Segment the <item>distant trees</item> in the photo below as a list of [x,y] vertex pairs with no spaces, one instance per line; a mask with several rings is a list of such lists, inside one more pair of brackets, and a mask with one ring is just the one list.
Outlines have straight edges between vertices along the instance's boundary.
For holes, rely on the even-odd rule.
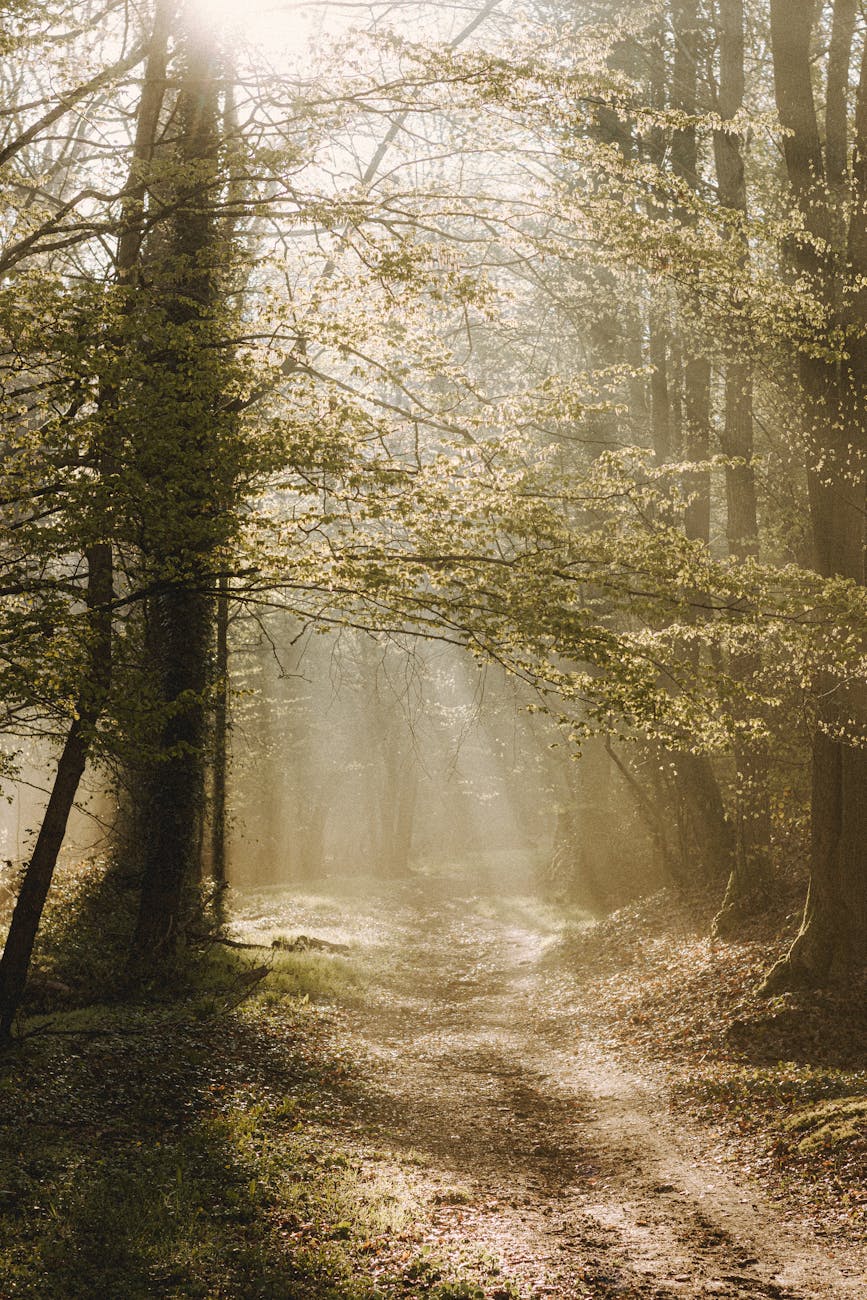
[[[845,0],[827,6],[772,0],[768,11],[727,1],[709,7],[675,0],[663,22],[644,102],[668,110],[646,132],[658,178],[646,234],[665,250],[662,276],[655,275],[653,248],[642,259],[654,282],[649,335],[651,429],[658,459],[683,457],[683,523],[687,536],[720,554],[711,534],[716,517],[727,540],[732,574],[743,565],[745,599],[727,604],[744,631],[737,637],[688,638],[681,670],[694,679],[712,669],[725,696],[736,780],[724,820],[712,770],[701,762],[703,802],[694,812],[719,847],[737,830],[724,918],[767,886],[771,751],[766,731],[774,708],[760,701],[765,692],[779,701],[780,667],[756,623],[754,639],[745,638],[747,610],[759,597],[757,558],[761,548],[773,562],[775,539],[760,535],[758,484],[754,454],[754,356],[775,356],[783,383],[788,369],[778,349],[793,344],[798,360],[802,441],[792,447],[790,475],[803,457],[815,565],[831,601],[840,581],[864,584],[865,334],[864,291],[867,64],[855,6]],[[862,601],[854,591],[847,609],[838,606],[840,641],[849,640],[845,668],[828,644],[806,655],[816,674],[799,673],[811,719],[811,883],[802,930],[787,958],[769,975],[768,990],[821,980],[867,957],[867,860],[865,856],[865,717]],[[775,190],[764,159],[747,155],[746,112],[767,107],[770,89],[783,131],[785,179]],[[747,20],[759,35],[768,19],[774,86],[745,82]],[[725,476],[725,513],[711,501],[708,462],[711,430],[717,419]],[[754,259],[778,267],[787,291],[777,302]],[[673,285],[678,323],[660,332],[660,304]],[[770,232],[780,212],[789,229],[781,242]],[[709,600],[697,575],[693,598],[699,607]],[[777,420],[766,386],[764,419]],[[702,113],[707,113],[704,149],[697,147]],[[702,756],[693,754],[673,762],[691,769]],[[750,181],[756,182],[755,214],[750,213]],[[804,632],[809,639],[809,598],[804,608]],[[666,67],[670,68],[670,97],[663,95]],[[714,213],[713,178],[720,209]],[[700,95],[699,68],[707,78]]]
[[[863,416],[861,276],[863,76],[849,90],[860,39],[852,6],[705,7],[689,2],[664,7],[660,26],[643,27],[645,62],[634,54],[635,14],[596,12],[612,32],[608,87],[583,72],[578,41],[568,111],[554,93],[545,105],[516,89],[510,99],[518,118],[551,135],[593,182],[573,181],[559,213],[589,237],[575,252],[558,220],[538,232],[534,270],[560,258],[563,283],[578,288],[573,266],[604,265],[584,301],[559,298],[551,314],[597,362],[593,339],[603,312],[626,332],[636,294],[644,309],[643,333],[630,355],[650,368],[644,394],[631,382],[611,444],[628,431],[655,453],[656,468],[614,453],[593,470],[591,456],[561,451],[535,470],[501,460],[499,491],[477,461],[474,498],[469,455],[449,522],[440,536],[428,529],[421,556],[437,573],[431,602],[454,620],[463,608],[476,642],[562,700],[576,727],[661,743],[686,860],[701,858],[730,876],[721,927],[761,900],[768,881],[771,803],[783,781],[774,750],[812,758],[812,881],[803,932],[767,987],[818,979],[864,958],[863,751]],[[784,131],[785,179],[748,129],[749,115],[777,108]],[[594,428],[575,402],[571,423],[563,402],[560,421],[548,423],[550,445],[593,443]],[[746,76],[747,36],[760,43],[769,17],[774,82]],[[817,579],[805,572],[797,509],[808,497]],[[563,63],[533,67],[564,95]],[[824,69],[825,111],[821,128],[814,98],[818,65]],[[503,530],[494,549],[484,542],[484,518],[498,517]],[[561,383],[569,365],[561,335],[556,346]],[[793,391],[789,354],[795,349],[800,377]],[[755,446],[756,411],[765,441]],[[796,512],[780,515],[786,496]]]

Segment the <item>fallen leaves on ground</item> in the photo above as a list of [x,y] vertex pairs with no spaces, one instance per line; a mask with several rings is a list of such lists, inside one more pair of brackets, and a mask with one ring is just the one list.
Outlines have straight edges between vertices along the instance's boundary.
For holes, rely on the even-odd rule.
[[[552,956],[579,981],[593,1031],[601,1040],[629,1054],[639,1069],[662,1077],[670,1087],[674,1104],[717,1128],[718,1139],[746,1169],[769,1174],[780,1192],[809,1207],[825,1232],[867,1221],[867,975],[852,977],[845,984],[764,998],[757,991],[770,965],[792,942],[794,915],[782,921],[779,912],[744,924],[742,936],[722,942],[709,937],[716,898],[708,893],[679,896],[668,889],[614,913],[590,927],[568,935]],[[847,1122],[821,1124],[823,1106],[837,1106]]]

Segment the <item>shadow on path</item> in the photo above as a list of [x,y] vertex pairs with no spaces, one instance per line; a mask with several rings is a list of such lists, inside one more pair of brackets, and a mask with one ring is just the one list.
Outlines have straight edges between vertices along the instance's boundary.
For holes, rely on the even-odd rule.
[[817,1241],[805,1224],[787,1223],[761,1187],[723,1162],[705,1137],[671,1121],[664,1095],[582,1034],[581,986],[541,960],[556,933],[533,908],[506,901],[377,898],[368,893],[363,900],[315,900],[306,911],[293,900],[294,922],[336,937],[353,936],[374,972],[364,1002],[348,1013],[348,1029],[370,1058],[374,1083],[354,1114],[359,1137],[420,1158],[419,1180],[434,1209],[436,1230],[450,1249],[469,1241],[492,1254],[531,1296],[573,1297],[777,1297],[782,1300],[865,1300],[865,1257]]

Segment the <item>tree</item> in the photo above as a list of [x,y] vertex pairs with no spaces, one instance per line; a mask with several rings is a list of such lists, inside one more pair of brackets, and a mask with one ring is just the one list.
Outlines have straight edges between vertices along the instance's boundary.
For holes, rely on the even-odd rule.
[[162,200],[170,216],[154,233],[145,254],[150,283],[131,317],[137,333],[148,339],[136,386],[131,454],[145,489],[139,521],[143,577],[151,593],[146,604],[145,641],[151,660],[159,723],[144,802],[145,838],[141,897],[130,962],[139,980],[161,969],[177,948],[185,889],[197,871],[203,805],[206,718],[218,559],[232,528],[238,461],[233,439],[236,422],[228,411],[226,321],[219,289],[221,266],[232,257],[222,238],[217,208],[220,159],[217,53],[197,22],[182,20],[178,52],[179,82],[173,110],[175,144],[163,154],[166,193]]
[[[8,1041],[25,988],[34,943],[68,821],[98,725],[110,692],[112,667],[113,549],[108,522],[98,509],[87,522],[91,536],[85,548],[87,616],[85,654],[77,700],[37,840],[21,884],[0,964],[0,1039]],[[153,149],[156,124],[155,101],[164,80],[168,6],[164,4],[157,9],[147,53],[147,70],[140,105],[129,181],[126,187],[116,261],[118,283],[123,287],[133,280],[137,261],[140,220],[139,168],[148,162]],[[112,416],[112,394],[104,388],[98,395],[100,417],[89,453],[91,465],[103,474],[114,462],[119,431]],[[75,98],[106,83],[111,77],[104,73],[76,92]],[[61,113],[50,109],[37,124],[40,130],[53,123]],[[37,135],[35,127],[24,131],[15,143],[22,147]],[[6,146],[4,161],[18,151]],[[62,103],[63,113],[74,100],[69,96]],[[132,62],[137,62],[144,51],[139,47]],[[53,238],[53,223],[49,223],[48,241]],[[124,60],[122,69],[134,64]]]
[[[772,0],[770,12],[775,94],[784,138],[785,167],[801,225],[790,240],[790,259],[806,293],[819,304],[832,345],[805,326],[799,342],[798,361],[811,454],[809,473],[810,514],[816,567],[823,576],[864,584],[865,412],[867,299],[859,281],[867,269],[867,52],[862,57],[848,170],[846,94],[854,29],[854,6],[846,0],[834,3],[827,75],[826,143],[823,150],[813,87],[812,54],[818,6]],[[768,976],[767,990],[825,979],[867,959],[867,754],[862,743],[867,714],[862,683],[832,684],[826,676],[823,702],[813,740],[811,878],[802,928],[789,954]]]
[[[720,203],[731,223],[730,238],[738,244],[745,269],[748,273],[749,251],[746,228],[747,202],[744,135],[736,128],[737,115],[744,109],[745,83],[745,17],[743,0],[720,0],[717,10],[718,82],[712,87],[714,106],[724,124],[713,135],[715,166]],[[722,907],[714,923],[717,934],[736,924],[743,912],[760,908],[769,887],[769,840],[770,836],[768,762],[767,746],[741,739],[734,744],[736,764],[736,833],[732,867]],[[729,462],[726,468],[726,535],[730,553],[737,561],[759,556],[759,526],[754,449],[752,360],[742,355],[743,341],[736,340],[725,361],[724,411],[721,447]],[[752,680],[760,666],[751,654],[733,661],[733,673],[744,680]]]

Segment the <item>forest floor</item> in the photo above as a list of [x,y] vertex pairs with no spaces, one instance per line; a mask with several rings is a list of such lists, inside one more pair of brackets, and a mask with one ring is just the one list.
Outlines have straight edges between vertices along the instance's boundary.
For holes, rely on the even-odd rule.
[[[767,939],[712,946],[702,909],[660,897],[594,925],[564,925],[563,914],[522,898],[438,897],[412,886],[398,892],[290,901],[293,927],[367,954],[365,995],[343,1011],[342,1025],[369,1083],[342,1121],[360,1159],[372,1143],[401,1179],[424,1210],[426,1244],[441,1257],[458,1259],[469,1244],[501,1270],[484,1294],[507,1296],[509,1281],[521,1295],[563,1297],[866,1297],[867,1087],[863,988],[798,1006],[791,997],[764,1004],[750,993],[768,959]],[[267,897],[254,904],[242,930],[271,940],[287,920]]]
[[[443,878],[397,885],[365,881],[326,893],[265,891],[236,895],[232,934],[250,950],[212,949],[187,999],[158,1005],[75,1005],[75,959],[44,956],[39,973],[61,1005],[24,1023],[26,1038],[0,1069],[0,1298],[214,1297],[223,1300],[627,1300],[719,1296],[743,1300],[867,1300],[867,1025],[864,987],[763,1003],[751,992],[770,955],[767,929],[725,946],[708,942],[709,905],[659,895],[599,922],[516,895],[474,894]],[[332,947],[294,945],[300,934]]]

